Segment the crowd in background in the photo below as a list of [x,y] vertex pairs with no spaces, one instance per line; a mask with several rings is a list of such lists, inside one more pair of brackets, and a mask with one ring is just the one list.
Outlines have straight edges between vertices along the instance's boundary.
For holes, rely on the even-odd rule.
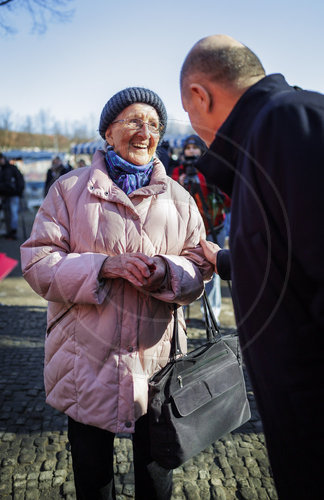
[[[204,221],[207,238],[218,243],[222,248],[229,233],[230,207],[230,200],[227,195],[216,188],[207,186],[206,179],[195,167],[195,162],[206,152],[206,144],[196,135],[190,135],[183,140],[183,146],[181,150],[172,148],[168,140],[163,140],[157,149],[157,155],[162,162],[168,175],[178,182],[193,195]],[[4,238],[16,241],[17,235],[19,211],[23,209],[22,199],[24,195],[25,183],[24,176],[15,164],[15,160],[8,160],[4,154],[0,153],[0,206],[2,210],[5,227]],[[42,197],[46,196],[51,186],[57,179],[75,168],[80,168],[88,166],[84,158],[79,158],[73,167],[69,161],[65,162],[62,157],[57,155],[52,160],[50,168],[47,170]],[[212,280],[206,284],[206,289],[215,317],[218,322],[221,309],[221,289],[219,276],[215,274]],[[189,308],[186,308],[187,320],[189,320]]]

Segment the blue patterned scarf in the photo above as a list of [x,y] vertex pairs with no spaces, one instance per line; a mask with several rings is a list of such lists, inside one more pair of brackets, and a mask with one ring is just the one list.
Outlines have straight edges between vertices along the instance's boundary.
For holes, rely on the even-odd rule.
[[115,153],[110,147],[107,151],[105,156],[108,173],[114,183],[128,195],[137,189],[148,185],[149,184],[153,168],[153,159],[148,164],[139,166],[128,162]]

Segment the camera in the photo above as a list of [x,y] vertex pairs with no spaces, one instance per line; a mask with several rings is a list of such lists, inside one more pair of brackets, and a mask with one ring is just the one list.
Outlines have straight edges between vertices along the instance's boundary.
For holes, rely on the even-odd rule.
[[184,157],[183,166],[183,171],[186,175],[185,180],[184,178],[184,183],[185,187],[187,185],[198,184],[200,183],[196,166],[195,166],[199,158],[199,156],[186,156]]

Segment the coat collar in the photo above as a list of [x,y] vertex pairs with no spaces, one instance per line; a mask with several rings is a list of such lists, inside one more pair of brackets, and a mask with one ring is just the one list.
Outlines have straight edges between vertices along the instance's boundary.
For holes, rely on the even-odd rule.
[[158,158],[154,158],[153,164],[154,166],[151,177],[150,184],[134,191],[128,196],[112,181],[108,174],[105,162],[105,152],[102,150],[97,150],[94,155],[87,187],[90,193],[103,199],[118,203],[134,208],[131,199],[137,196],[145,197],[160,194],[166,191],[167,187],[167,176],[163,165]]
[[283,91],[291,89],[282,74],[274,74],[265,77],[249,88],[241,97],[237,102],[228,117],[217,132],[215,139],[206,153],[199,160],[197,167],[205,176],[208,183],[216,185],[230,196],[232,192],[238,154],[243,150],[252,125],[257,114],[269,100],[273,94]]

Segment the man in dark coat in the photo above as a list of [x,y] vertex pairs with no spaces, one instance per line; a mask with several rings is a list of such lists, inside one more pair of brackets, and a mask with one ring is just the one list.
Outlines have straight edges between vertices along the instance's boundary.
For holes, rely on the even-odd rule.
[[190,51],[184,62],[181,73],[181,89],[183,106],[188,113],[193,127],[210,148],[198,166],[209,182],[215,184],[232,198],[229,263],[228,255],[209,242],[202,242],[207,258],[216,264],[219,274],[231,272],[235,313],[242,349],[263,423],[270,460],[279,497],[288,500],[323,499],[324,434],[323,427],[324,379],[323,374],[324,348],[324,270],[323,260],[324,228],[324,95],[291,87],[280,73],[266,76],[261,63],[255,54],[237,41],[224,35],[215,35],[200,40]]

